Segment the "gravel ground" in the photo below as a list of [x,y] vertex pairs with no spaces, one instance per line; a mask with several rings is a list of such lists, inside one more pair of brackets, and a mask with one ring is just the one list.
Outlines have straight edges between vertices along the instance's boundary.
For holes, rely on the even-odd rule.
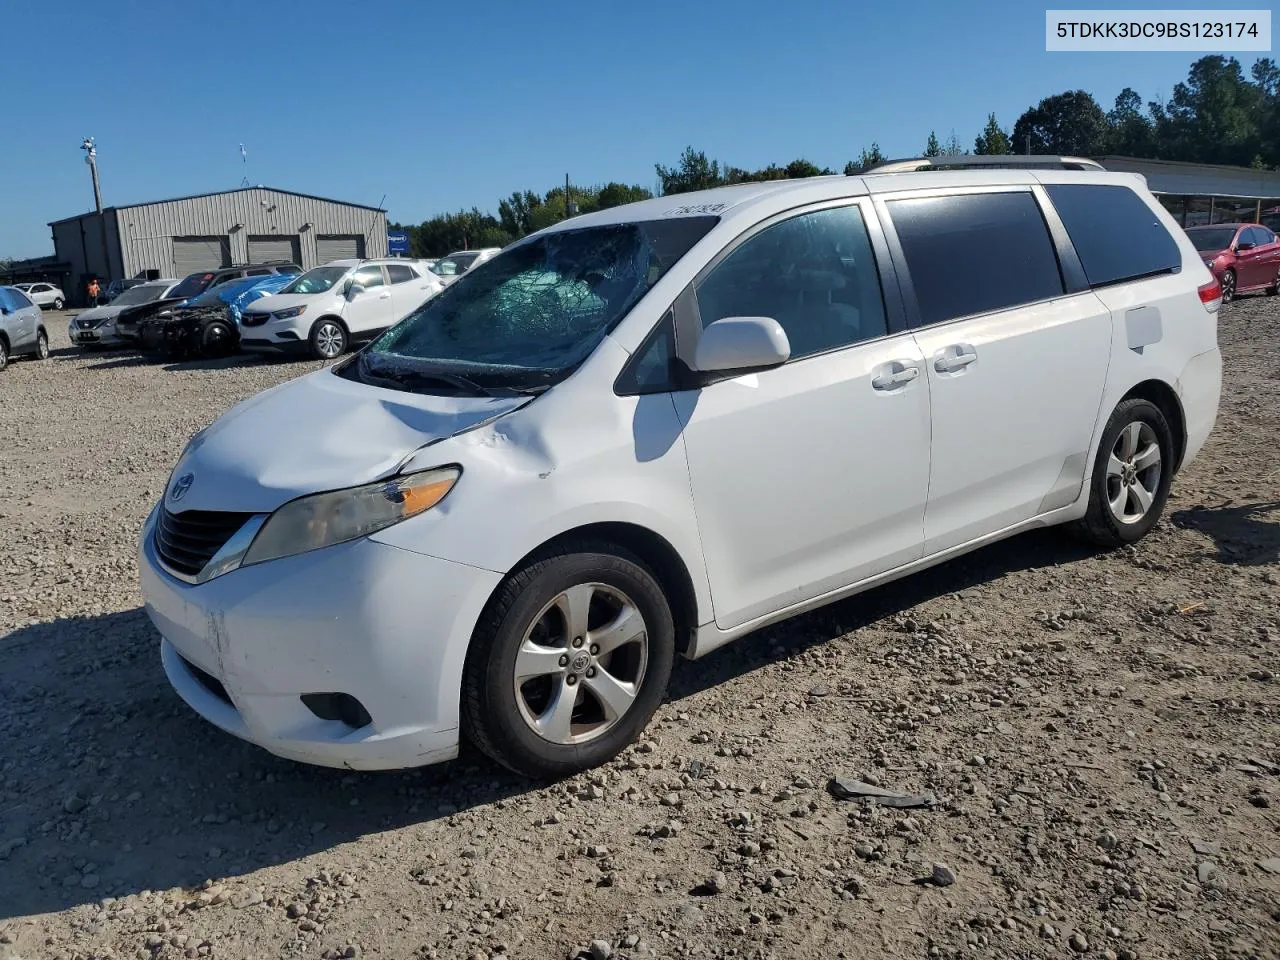
[[[245,359],[165,366],[122,354],[79,355],[66,344],[63,319],[50,315],[54,359],[16,362],[0,376],[0,958],[437,957],[1025,957],[1280,957],[1280,670],[1280,299],[1254,298],[1225,307],[1220,319],[1228,382],[1216,434],[1176,485],[1165,520],[1137,547],[1094,556],[1052,531],[1020,538],[747,638],[699,662],[678,665],[671,692],[644,740],[604,770],[536,789],[471,756],[441,768],[363,776],[294,765],[227,737],[193,715],[168,688],[157,658],[157,637],[139,608],[133,538],[187,437],[233,403],[312,366]],[[836,799],[826,788],[835,775],[938,798],[932,809],[892,809]]]

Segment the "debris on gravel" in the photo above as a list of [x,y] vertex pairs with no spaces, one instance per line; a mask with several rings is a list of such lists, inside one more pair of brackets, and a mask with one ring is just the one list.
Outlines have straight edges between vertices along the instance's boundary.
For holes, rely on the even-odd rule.
[[[52,360],[12,362],[0,382],[0,868],[0,957],[134,960],[262,957],[421,960],[549,958],[850,959],[1280,957],[1280,700],[1280,297],[1247,297],[1225,306],[1217,318],[1226,374],[1218,424],[1205,449],[1175,480],[1164,518],[1142,542],[1106,554],[1088,551],[1055,530],[1028,534],[744,638],[699,661],[677,664],[668,698],[637,745],[601,769],[551,785],[522,782],[469,752],[444,767],[380,774],[312,768],[275,758],[204,723],[172,693],[159,663],[157,635],[139,606],[134,539],[187,439],[240,399],[319,367],[246,358],[163,364],[122,353],[80,353],[65,343],[65,318],[51,313]],[[879,802],[901,791],[934,803],[904,810]],[[856,796],[838,801],[832,774]]]

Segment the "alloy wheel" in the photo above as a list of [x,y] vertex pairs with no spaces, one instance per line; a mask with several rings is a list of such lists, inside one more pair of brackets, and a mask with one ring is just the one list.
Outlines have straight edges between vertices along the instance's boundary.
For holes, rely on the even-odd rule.
[[558,744],[578,744],[593,740],[614,727],[630,710],[639,694],[648,663],[648,631],[637,604],[620,589],[600,583],[583,583],[564,590],[541,609],[525,633],[516,656],[513,679],[520,715],[532,731],[546,741]]
[[39,360],[48,360],[50,353],[47,335],[40,333],[37,340],[37,355]]
[[331,359],[338,356],[342,352],[344,336],[342,331],[335,323],[327,322],[318,329],[316,336],[316,342],[318,350],[324,358]]
[[1221,280],[1221,300],[1223,303],[1231,301],[1234,297],[1236,285],[1236,281],[1235,274],[1231,271],[1227,271],[1223,276]]
[[1122,430],[1116,440],[1107,462],[1106,481],[1106,492],[1108,504],[1113,517],[1120,523],[1131,524],[1140,522],[1151,508],[1160,486],[1162,467],[1162,455],[1156,433],[1150,425],[1143,421],[1133,421]]

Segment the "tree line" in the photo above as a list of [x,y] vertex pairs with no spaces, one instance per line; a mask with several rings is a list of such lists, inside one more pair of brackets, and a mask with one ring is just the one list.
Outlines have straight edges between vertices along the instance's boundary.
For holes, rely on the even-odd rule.
[[[1116,155],[1280,170],[1280,67],[1270,57],[1257,60],[1247,72],[1237,59],[1212,54],[1195,61],[1167,100],[1144,100],[1135,89],[1125,87],[1107,111],[1084,89],[1048,96],[1022,113],[1009,132],[992,113],[969,151],[952,130],[944,142],[931,130],[921,155],[932,157],[1024,153],[1090,156]],[[651,197],[653,192],[642,186],[610,183],[588,188],[556,186],[542,194],[526,190],[499,201],[496,215],[475,209],[437,216],[417,226],[391,225],[408,232],[415,256],[440,256],[454,250],[506,244],[567,217]],[[833,175],[836,171],[803,158],[751,171],[715,160],[690,145],[672,167],[655,164],[658,190],[663,196],[738,183]],[[855,175],[888,160],[874,141],[841,169],[845,175]]]

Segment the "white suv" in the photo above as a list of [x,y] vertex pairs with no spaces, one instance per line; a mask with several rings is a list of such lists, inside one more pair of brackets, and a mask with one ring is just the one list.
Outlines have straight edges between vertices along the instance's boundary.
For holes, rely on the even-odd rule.
[[171,684],[196,711],[225,730],[287,758],[355,769],[411,766],[453,758],[464,735],[505,766],[529,776],[561,776],[608,760],[638,736],[661,701],[676,654],[697,658],[755,629],[1032,528],[1069,523],[1089,541],[1108,548],[1139,540],[1161,516],[1174,474],[1199,452],[1216,418],[1222,370],[1215,323],[1221,290],[1187,237],[1135,175],[1106,173],[1089,160],[1055,168],[901,172],[741,185],[596,211],[527,237],[448,288],[348,361],[279,386],[236,407],[190,441],[139,538],[141,586]]
[[478,250],[464,251],[457,251],[450,254],[433,262],[430,268],[444,283],[448,284],[471,269],[491,259],[501,252],[501,248],[483,248]]
[[368,339],[384,331],[444,288],[441,280],[417,261],[389,259],[385,260],[337,260],[306,272],[276,294],[260,299],[241,315],[241,347],[246,350],[264,352],[305,352],[316,359],[329,360],[341,355],[353,341]]

